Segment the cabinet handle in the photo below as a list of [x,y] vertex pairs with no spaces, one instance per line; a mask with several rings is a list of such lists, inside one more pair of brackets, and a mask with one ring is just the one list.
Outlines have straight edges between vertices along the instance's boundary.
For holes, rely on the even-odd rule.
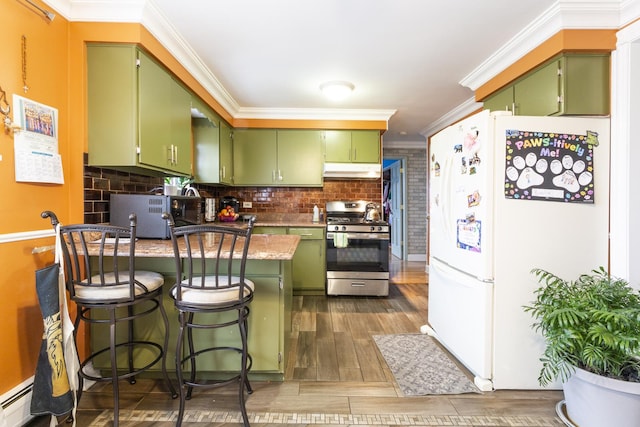
[[169,145],[171,146],[167,147],[167,159],[170,165],[174,164],[173,163],[173,145]]
[[222,178],[226,178],[226,166],[223,166],[221,172]]
[[281,170],[278,170],[278,180],[281,181],[283,180],[282,173],[281,175]]
[[272,170],[272,182],[275,182],[276,180],[276,174],[275,176],[276,171],[274,170]]
[[172,147],[174,147],[174,154],[175,152],[173,159],[174,165],[177,165],[178,163],[178,147],[177,145]]

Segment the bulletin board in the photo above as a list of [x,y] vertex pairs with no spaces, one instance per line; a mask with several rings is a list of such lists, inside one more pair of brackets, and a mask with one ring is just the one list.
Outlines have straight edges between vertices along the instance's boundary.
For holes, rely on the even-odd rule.
[[506,145],[504,191],[506,198],[522,200],[541,200],[565,202],[594,203],[595,196],[594,175],[594,149],[598,144],[598,136],[596,132],[588,131],[583,135],[533,131],[512,130],[506,130]]

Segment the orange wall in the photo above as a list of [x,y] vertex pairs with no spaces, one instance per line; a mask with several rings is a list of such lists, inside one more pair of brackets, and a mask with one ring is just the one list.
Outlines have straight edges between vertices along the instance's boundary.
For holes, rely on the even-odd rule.
[[[0,181],[2,202],[0,206],[0,235],[30,231],[51,229],[50,223],[40,218],[41,211],[50,208],[66,220],[73,205],[76,210],[82,209],[82,192],[74,194],[80,197],[77,204],[71,197],[70,189],[75,185],[82,185],[82,181],[74,182],[72,169],[78,167],[76,159],[82,160],[82,155],[71,154],[69,140],[70,117],[68,76],[68,22],[59,16],[51,23],[21,1],[1,1],[0,6],[0,26],[3,35],[0,50],[0,85],[6,93],[12,107],[14,94],[57,108],[59,116],[58,127],[59,151],[62,156],[65,185],[21,183],[15,182],[13,137],[4,133],[4,125],[0,130]],[[35,292],[34,271],[52,262],[52,252],[47,252],[37,255],[30,253],[34,247],[53,244],[52,237],[0,243],[1,276],[0,291],[2,298],[2,323],[0,343],[0,393],[4,393],[33,375],[41,340],[43,329],[39,306]],[[28,92],[22,90],[22,35],[26,36],[26,64]]]

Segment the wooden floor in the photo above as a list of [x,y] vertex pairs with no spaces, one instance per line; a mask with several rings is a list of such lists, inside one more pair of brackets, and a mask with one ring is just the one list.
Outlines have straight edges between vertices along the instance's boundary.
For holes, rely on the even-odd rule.
[[[369,425],[392,426],[400,425],[429,426],[564,426],[556,415],[555,406],[563,397],[561,391],[497,391],[473,394],[403,397],[371,337],[376,334],[417,333],[427,319],[427,277],[424,263],[394,261],[391,266],[390,297],[350,297],[294,296],[292,345],[284,382],[251,382],[255,392],[246,400],[252,426],[270,425]],[[177,402],[169,397],[162,384],[152,380],[141,380],[133,386],[123,382],[121,388],[121,426],[153,426],[166,427],[174,425]],[[235,390],[216,390],[196,394],[187,404],[186,427],[207,425],[226,426],[240,425]],[[111,386],[99,385],[84,393],[78,414],[78,426],[111,426]],[[49,425],[40,420],[31,424],[40,427]]]

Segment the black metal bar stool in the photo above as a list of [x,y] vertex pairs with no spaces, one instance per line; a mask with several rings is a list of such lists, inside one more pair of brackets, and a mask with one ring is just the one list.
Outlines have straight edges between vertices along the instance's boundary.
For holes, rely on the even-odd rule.
[[[84,379],[111,383],[113,388],[114,408],[114,426],[119,426],[119,380],[126,379],[133,385],[136,381],[135,376],[160,362],[162,374],[173,398],[177,397],[176,391],[168,376],[166,368],[166,351],[168,347],[169,331],[168,318],[162,303],[162,286],[165,280],[160,273],[135,269],[136,215],[130,214],[130,227],[120,227],[107,225],[83,224],[60,226],[60,230],[67,291],[78,308],[74,324],[74,340],[77,347],[77,331],[81,320],[98,329],[102,325],[108,326],[109,344],[102,348],[91,348],[91,354],[80,362],[78,400],[80,400]],[[134,335],[134,320],[160,311],[164,333],[164,340],[162,344],[150,341],[137,340]],[[108,354],[110,374],[101,376],[90,369],[95,361],[105,362]],[[59,221],[52,211],[44,211],[40,216],[50,219],[55,230]],[[149,356],[141,362],[134,357],[134,349],[144,349]],[[127,360],[119,365],[118,360],[124,356]]]
[[[251,218],[246,228],[213,224],[195,225],[176,227],[170,213],[162,215],[169,223],[176,264],[176,283],[171,291],[179,316],[179,330],[176,351],[176,368],[179,385],[180,404],[177,425],[181,427],[185,409],[185,400],[190,399],[194,387],[218,387],[232,383],[238,383],[239,403],[244,425],[248,427],[249,423],[245,403],[245,390],[249,395],[252,391],[247,375],[253,362],[247,348],[247,322],[249,314],[249,304],[253,298],[255,285],[245,277],[246,260],[255,218]],[[223,378],[208,378],[197,370],[197,360],[204,362],[202,357],[208,355],[213,359],[217,356],[238,357],[237,369],[220,374]],[[194,331],[213,330],[238,325],[239,342],[216,342],[222,335],[196,333],[194,340]]]

